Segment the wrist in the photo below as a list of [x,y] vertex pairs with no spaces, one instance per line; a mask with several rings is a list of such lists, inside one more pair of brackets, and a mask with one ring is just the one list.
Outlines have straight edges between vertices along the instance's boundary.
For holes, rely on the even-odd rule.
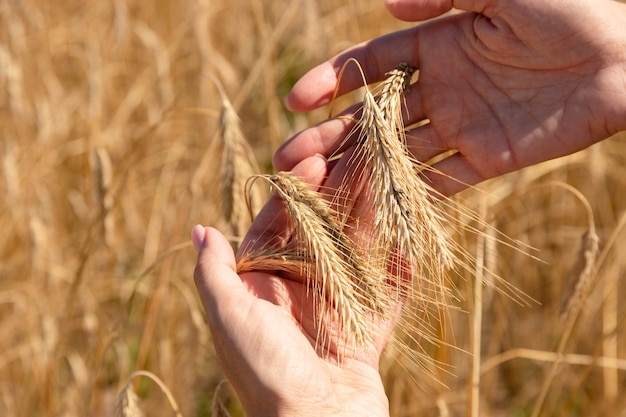
[[[351,359],[340,366],[328,368],[328,377],[333,383],[331,387],[323,387],[307,388],[304,393],[296,391],[291,392],[287,398],[283,398],[282,404],[277,409],[273,416],[286,417],[389,417],[389,404],[380,375],[378,370],[360,361]],[[256,413],[251,413],[246,416],[261,416]]]

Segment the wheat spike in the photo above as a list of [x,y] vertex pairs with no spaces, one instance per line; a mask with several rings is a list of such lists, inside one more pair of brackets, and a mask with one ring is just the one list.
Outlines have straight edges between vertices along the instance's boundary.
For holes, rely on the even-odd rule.
[[320,193],[312,189],[303,179],[286,172],[280,172],[265,177],[276,189],[284,201],[292,223],[293,233],[291,244],[279,249],[263,249],[259,252],[244,254],[238,261],[238,273],[243,268],[281,270],[289,272],[298,272],[306,277],[306,285],[316,298],[315,303],[318,318],[319,340],[324,344],[328,335],[324,334],[328,311],[336,312],[340,334],[344,332],[358,344],[368,342],[372,336],[367,319],[374,314],[383,314],[389,305],[388,296],[384,289],[385,273],[372,268],[344,232],[344,224],[338,220],[337,215]]
[[419,169],[407,151],[401,112],[401,101],[413,70],[401,68],[390,73],[389,78],[381,85],[381,93],[376,97],[367,89],[363,101],[362,117],[358,120],[357,148],[352,160],[357,166],[357,172],[363,172],[372,190],[372,204],[374,211],[372,248],[382,252],[377,259],[389,259],[393,250],[398,250],[408,263],[417,289],[413,294],[424,301],[445,304],[446,289],[444,283],[445,271],[454,264],[452,245],[442,223],[442,218],[433,205],[430,188],[419,178]]
[[380,87],[380,91],[376,96],[376,101],[383,115],[383,119],[387,121],[392,129],[398,136],[405,146],[404,124],[402,117],[402,104],[404,96],[410,86],[411,78],[415,71],[415,69],[403,63],[395,69],[387,73],[387,77]]
[[245,194],[245,189],[248,178],[259,173],[259,168],[253,153],[241,129],[241,120],[220,86],[222,105],[220,115],[220,135],[222,146],[221,174],[222,182],[222,213],[231,230],[231,234],[241,238],[250,224],[250,216],[248,212],[255,213],[261,208],[265,196],[259,192],[251,193],[248,199],[249,207],[243,202],[241,196]]
[[125,387],[120,393],[116,409],[116,417],[142,417],[143,413],[139,405],[139,399],[135,392],[131,384],[129,382]]

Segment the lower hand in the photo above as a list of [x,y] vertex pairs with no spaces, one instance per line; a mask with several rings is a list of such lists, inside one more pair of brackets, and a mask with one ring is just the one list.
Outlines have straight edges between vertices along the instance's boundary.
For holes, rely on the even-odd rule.
[[[199,252],[195,279],[205,310],[220,365],[237,393],[248,416],[314,415],[319,416],[388,416],[388,403],[378,370],[378,361],[392,329],[393,322],[372,326],[372,332],[383,329],[374,336],[372,344],[338,352],[336,348],[316,347],[316,321],[311,297],[307,296],[304,277],[286,279],[277,273],[259,272],[237,274],[235,257],[228,241],[215,229],[196,226],[193,232],[193,239]],[[254,241],[255,246],[289,233],[289,221],[279,198],[274,195],[257,217],[244,243]],[[326,161],[318,156],[305,160],[294,168],[293,173],[319,183],[326,176]]]

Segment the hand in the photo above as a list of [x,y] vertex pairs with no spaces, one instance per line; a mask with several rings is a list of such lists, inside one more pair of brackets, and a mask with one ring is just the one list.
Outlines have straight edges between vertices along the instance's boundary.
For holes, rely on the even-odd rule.
[[[407,95],[407,126],[428,119],[429,123],[410,130],[408,135],[409,145],[417,160],[426,161],[450,149],[458,152],[433,166],[443,175],[427,174],[435,188],[443,194],[450,195],[478,182],[549,159],[575,152],[626,128],[626,5],[607,0],[476,0],[472,1],[416,0],[387,0],[387,7],[398,19],[421,20],[437,16],[449,10],[453,5],[467,12],[442,17],[419,26],[375,39],[352,48],[311,70],[294,87],[285,102],[292,110],[307,111],[327,103],[332,96],[340,69],[349,58],[356,58],[363,67],[368,83],[381,80],[386,72],[403,62],[419,69],[419,78]],[[274,162],[276,169],[287,170],[303,158],[318,153],[328,156],[335,151],[353,126],[345,117],[324,122],[295,136],[276,152]],[[342,94],[361,86],[362,78],[351,63],[340,80],[338,92]]]
[[[317,332],[311,297],[307,297],[303,277],[286,279],[276,273],[256,272],[237,275],[234,255],[228,242],[216,229],[195,226],[192,236],[199,253],[195,279],[206,313],[218,359],[224,372],[237,393],[248,416],[336,416],[388,416],[388,404],[378,369],[379,357],[394,325],[391,321],[380,326],[372,324],[373,343],[350,351],[344,351],[339,365],[337,346],[319,350],[314,349]],[[274,195],[257,217],[241,247],[260,245],[289,237],[289,221],[279,198]],[[294,174],[310,179],[318,186],[327,173],[326,160],[320,157],[313,157],[304,160],[293,169]]]

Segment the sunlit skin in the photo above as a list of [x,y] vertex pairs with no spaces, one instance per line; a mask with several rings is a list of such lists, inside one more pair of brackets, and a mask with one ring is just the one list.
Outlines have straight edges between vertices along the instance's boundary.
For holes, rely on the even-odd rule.
[[[307,111],[327,103],[331,98],[337,83],[339,70],[350,57],[360,62],[368,82],[380,81],[387,72],[403,61],[420,70],[418,83],[412,86],[407,97],[408,125],[427,119],[431,122],[410,131],[408,137],[416,158],[424,162],[445,151],[456,150],[456,154],[435,165],[444,176],[431,174],[429,179],[440,192],[450,195],[476,183],[543,161],[575,152],[626,128],[626,5],[611,1],[584,0],[540,1],[517,0],[505,1],[454,1],[454,7],[472,11],[436,19],[414,28],[390,34],[361,44],[312,69],[300,79],[286,99],[287,106],[296,111]],[[325,122],[299,133],[279,149],[273,162],[278,170],[287,170],[300,160],[315,153],[331,155],[353,126],[344,117]],[[398,18],[408,20],[427,19],[450,9],[451,1],[427,0],[388,0],[387,7]],[[339,94],[345,93],[363,84],[355,65],[348,65],[339,84]]]
[[[386,415],[388,406],[378,369],[379,358],[393,327],[392,320],[371,325],[375,335],[371,344],[352,349],[338,349],[336,342],[315,350],[317,331],[310,297],[306,297],[305,278],[265,272],[254,272],[237,275],[234,256],[230,244],[221,233],[214,229],[196,226],[191,235],[199,254],[195,275],[196,283],[206,311],[217,355],[223,370],[235,388],[248,416],[311,415]],[[290,222],[279,197],[274,195],[257,217],[241,248],[276,242],[276,236],[288,240]],[[327,164],[323,157],[315,156],[303,161],[292,170],[294,174],[309,179],[311,183],[322,182],[326,175]],[[352,214],[359,208],[353,206]]]
[[[294,111],[307,111],[328,103],[336,86],[339,69],[352,56],[362,64],[368,82],[381,80],[386,72],[404,61],[420,70],[419,82],[411,88],[407,98],[409,125],[426,119],[430,122],[409,132],[409,142],[416,158],[424,161],[450,149],[458,152],[435,166],[445,175],[430,174],[428,179],[442,194],[453,194],[472,184],[543,161],[577,151],[626,128],[626,5],[608,0],[509,0],[497,1],[387,0],[387,8],[399,19],[414,21],[435,18],[455,7],[466,12],[442,17],[409,30],[393,33],[354,47],[305,74],[285,100]],[[215,229],[196,227],[192,236],[200,255],[194,276],[206,311],[220,365],[238,394],[248,416],[388,416],[388,403],[378,370],[378,360],[394,323],[387,321],[373,343],[346,355],[340,367],[334,355],[324,355],[314,349],[313,313],[310,300],[303,298],[302,280],[264,272],[236,275],[234,254],[225,238]],[[279,170],[291,170],[316,184],[335,185],[342,176],[342,163],[334,167],[326,184],[327,166],[323,157],[333,154],[352,127],[348,117],[324,122],[296,135],[275,153],[274,166]],[[250,231],[246,241],[258,244],[288,235],[288,225],[278,199],[272,197]],[[345,72],[338,91],[341,95],[361,85],[362,78],[352,65]],[[353,219],[368,214],[351,207]],[[279,217],[267,228],[269,218]]]

